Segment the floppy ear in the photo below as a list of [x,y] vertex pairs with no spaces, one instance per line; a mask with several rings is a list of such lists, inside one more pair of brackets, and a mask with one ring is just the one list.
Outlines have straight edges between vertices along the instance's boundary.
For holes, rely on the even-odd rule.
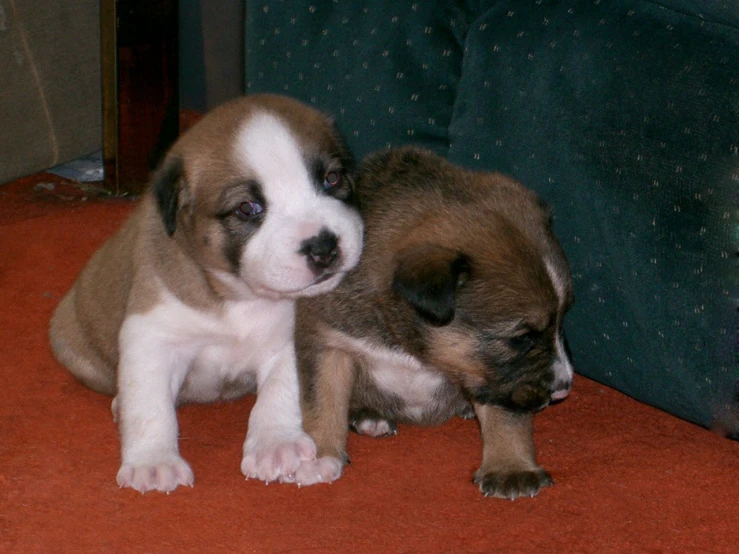
[[460,279],[469,274],[469,263],[464,255],[454,250],[435,245],[424,245],[401,252],[392,285],[392,290],[411,304],[419,316],[433,325],[442,326],[452,322],[455,313],[456,293]]
[[157,204],[168,235],[172,236],[176,230],[180,191],[183,178],[183,164],[181,159],[177,156],[171,155],[166,158],[163,163],[156,171],[153,176],[152,185]]

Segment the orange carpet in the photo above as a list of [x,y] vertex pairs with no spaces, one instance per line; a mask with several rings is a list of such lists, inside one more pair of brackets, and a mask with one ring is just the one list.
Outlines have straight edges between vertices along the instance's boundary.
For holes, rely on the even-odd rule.
[[534,499],[511,501],[483,498],[470,482],[481,453],[476,422],[457,420],[437,428],[400,427],[398,436],[382,440],[351,435],[348,446],[353,462],[336,484],[304,488],[244,480],[238,468],[252,397],[226,404],[183,407],[179,412],[181,451],[195,472],[196,486],[167,495],[120,490],[114,481],[119,462],[117,433],[110,414],[110,400],[81,387],[51,356],[45,330],[52,311],[90,255],[131,211],[131,201],[93,199],[61,179],[43,175],[0,186],[0,552],[24,553],[49,552],[173,553],[182,552],[379,552],[563,552],[736,553],[739,549],[739,444],[644,405],[585,378],[577,378],[573,394],[563,403],[546,410],[537,418],[536,433],[540,461],[552,474],[557,484]]

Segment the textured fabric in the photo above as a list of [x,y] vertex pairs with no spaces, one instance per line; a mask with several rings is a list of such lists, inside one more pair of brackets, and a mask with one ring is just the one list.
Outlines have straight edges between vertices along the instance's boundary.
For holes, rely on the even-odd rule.
[[97,1],[60,0],[53,2],[0,2],[0,183],[21,175],[47,168],[99,149],[101,144],[100,37],[99,7]]
[[396,437],[379,439],[351,435],[347,446],[353,461],[339,482],[309,488],[245,481],[238,468],[253,397],[230,403],[182,407],[179,411],[180,449],[195,471],[195,486],[168,495],[120,490],[114,480],[119,464],[118,436],[110,412],[110,399],[82,387],[52,358],[45,331],[53,310],[91,253],[117,228],[132,209],[130,201],[77,201],[61,184],[52,192],[29,181],[0,186],[0,392],[0,552],[11,554],[52,553],[319,553],[559,553],[736,553],[736,507],[739,485],[735,477],[739,445],[578,376],[570,398],[536,416],[536,438],[540,461],[550,470],[556,483],[536,497],[513,502],[482,498],[470,479],[479,462],[481,446],[476,422],[457,419],[439,428],[401,426]]
[[353,151],[359,155],[390,146],[413,143],[445,155],[448,145],[448,129],[455,99],[463,51],[463,41],[471,15],[464,2],[436,1],[430,2],[395,2],[391,8],[378,2],[304,2],[274,1],[247,3],[246,92],[277,92],[295,97],[330,112],[346,136]]
[[612,385],[637,398],[708,426],[728,409],[739,374],[732,349],[736,342],[736,296],[731,297],[736,251],[732,245],[739,174],[739,30],[706,23],[646,2],[601,2],[541,3],[495,2],[471,24],[451,135],[450,159],[462,165],[511,173],[536,190],[554,207],[556,229],[571,262],[577,301],[566,328],[578,371]]
[[[287,93],[335,113],[357,156],[382,146],[418,141],[466,167],[507,172],[539,192],[553,207],[557,230],[572,265],[577,300],[566,327],[577,371],[704,426],[721,425],[736,406],[739,366],[737,359],[737,190],[739,179],[739,30],[725,23],[739,23],[732,3],[681,1],[678,12],[651,2],[634,0],[525,2],[490,0],[460,4],[450,12],[448,2],[411,4],[336,2],[249,2],[247,25],[247,78],[250,91]],[[399,74],[415,75],[419,61],[434,71],[435,79],[396,79]],[[437,121],[431,133],[423,124],[429,116]],[[413,91],[423,85],[429,91],[415,97]],[[453,28],[452,43],[442,41]]]

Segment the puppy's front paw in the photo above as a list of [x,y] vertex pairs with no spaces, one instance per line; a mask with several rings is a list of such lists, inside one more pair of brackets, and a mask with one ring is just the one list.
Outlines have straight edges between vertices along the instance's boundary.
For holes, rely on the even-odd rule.
[[533,470],[527,470],[492,472],[482,474],[480,470],[476,473],[474,481],[479,486],[480,490],[484,495],[513,500],[520,497],[535,497],[542,488],[554,485],[550,475],[543,468]]
[[255,440],[247,439],[244,450],[244,454],[241,465],[241,470],[246,478],[255,478],[267,482],[278,481],[288,483],[295,482],[295,474],[301,465],[307,461],[314,460],[316,456],[316,447],[314,441],[306,433],[299,433],[292,437],[268,437]]
[[344,463],[339,459],[332,456],[327,456],[302,463],[296,472],[295,477],[295,482],[300,486],[306,486],[321,483],[330,483],[338,479],[341,475]]
[[142,493],[154,490],[167,493],[176,489],[178,485],[193,486],[194,480],[193,472],[189,466],[178,454],[171,452],[163,452],[161,453],[145,453],[124,461],[117,474],[117,482],[120,487],[129,487]]

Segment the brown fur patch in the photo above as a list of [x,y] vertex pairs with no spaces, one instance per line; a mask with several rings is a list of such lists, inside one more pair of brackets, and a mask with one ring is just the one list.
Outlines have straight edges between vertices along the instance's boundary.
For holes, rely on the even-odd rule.
[[505,472],[523,469],[536,469],[535,450],[533,439],[533,416],[529,414],[513,414],[495,406],[474,404],[475,412],[480,424],[483,443],[482,465],[479,471],[483,474],[498,472]]
[[338,349],[327,348],[317,356],[315,369],[317,378],[314,383],[314,401],[303,411],[303,425],[306,432],[310,434],[316,443],[319,457],[330,456],[343,460],[346,458],[345,445],[348,432],[348,417],[355,376],[355,361],[351,355]]
[[429,338],[428,359],[436,367],[441,368],[451,381],[457,384],[466,386],[470,388],[484,384],[487,372],[485,365],[479,358],[477,354],[478,344],[477,340],[468,334],[457,330],[441,327],[430,332]]

